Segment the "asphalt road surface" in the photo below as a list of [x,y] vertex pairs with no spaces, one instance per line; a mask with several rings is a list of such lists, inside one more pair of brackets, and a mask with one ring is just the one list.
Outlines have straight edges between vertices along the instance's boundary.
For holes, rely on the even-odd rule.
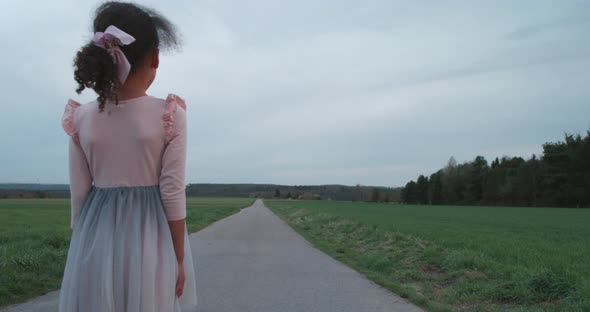
[[[236,214],[221,220],[196,233],[190,235],[191,245],[196,272],[199,312],[387,312],[406,312],[423,310],[370,281],[363,276],[315,248],[263,205],[262,200],[257,200],[251,207],[245,208]],[[10,307],[1,312],[52,312],[57,311],[58,290],[20,305]]]

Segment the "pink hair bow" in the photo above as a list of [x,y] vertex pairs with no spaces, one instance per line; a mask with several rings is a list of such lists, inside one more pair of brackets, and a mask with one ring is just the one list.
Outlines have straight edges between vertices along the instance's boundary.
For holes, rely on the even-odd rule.
[[121,84],[124,84],[130,72],[131,66],[126,57],[119,47],[121,45],[128,45],[135,41],[135,38],[113,25],[109,25],[104,32],[96,32],[92,40],[94,44],[107,50],[111,56],[118,70],[118,78]]

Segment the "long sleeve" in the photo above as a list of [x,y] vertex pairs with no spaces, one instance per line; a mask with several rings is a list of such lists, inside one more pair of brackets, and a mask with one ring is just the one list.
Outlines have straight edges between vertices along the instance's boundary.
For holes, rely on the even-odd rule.
[[70,227],[73,229],[76,222],[77,222],[80,210],[92,185],[93,180],[90,171],[85,155],[79,141],[78,131],[75,120],[75,113],[82,104],[70,99],[65,107],[64,113],[62,116],[62,127],[69,137],[69,173],[71,200],[71,216]]
[[79,216],[80,210],[92,185],[92,178],[86,158],[80,145],[71,137],[69,140],[69,172],[71,201],[71,219],[70,225],[73,230]]
[[177,109],[177,104],[184,108],[184,102],[176,104],[183,100],[177,97],[170,98],[167,100],[170,101],[165,116],[165,122],[170,127],[167,132],[169,135],[167,136],[168,142],[165,148],[162,159],[162,166],[160,178],[160,188],[161,198],[168,221],[183,220],[186,216],[185,174],[187,136],[186,117],[186,112],[182,109]]

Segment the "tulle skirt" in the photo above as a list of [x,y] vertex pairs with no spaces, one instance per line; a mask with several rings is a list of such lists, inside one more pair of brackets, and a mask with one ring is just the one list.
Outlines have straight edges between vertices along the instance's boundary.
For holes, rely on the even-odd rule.
[[104,188],[92,187],[80,212],[80,216],[74,227],[68,253],[59,300],[59,312],[179,312],[196,311],[197,300],[194,267],[187,231],[185,229],[185,255],[183,265],[186,277],[183,295],[178,298],[175,293],[178,268],[170,230],[161,200],[158,186]]

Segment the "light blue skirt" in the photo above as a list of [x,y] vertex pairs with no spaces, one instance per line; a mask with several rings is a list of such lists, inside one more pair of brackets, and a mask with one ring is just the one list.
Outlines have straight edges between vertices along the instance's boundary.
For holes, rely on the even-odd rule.
[[196,311],[197,301],[193,260],[187,231],[185,229],[185,255],[183,265],[186,277],[184,292],[180,298],[174,295],[178,269],[170,230],[161,200],[159,186],[142,186],[136,187],[92,188],[88,194],[72,233],[59,300],[59,312],[165,312]]

